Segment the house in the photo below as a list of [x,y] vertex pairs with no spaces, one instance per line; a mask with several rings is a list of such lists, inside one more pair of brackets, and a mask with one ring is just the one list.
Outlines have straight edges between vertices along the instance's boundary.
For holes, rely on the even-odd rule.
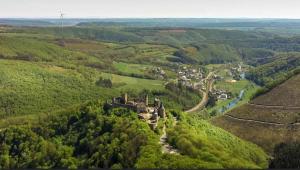
[[220,100],[227,100],[228,99],[228,95],[225,93],[224,93],[218,96],[219,101]]

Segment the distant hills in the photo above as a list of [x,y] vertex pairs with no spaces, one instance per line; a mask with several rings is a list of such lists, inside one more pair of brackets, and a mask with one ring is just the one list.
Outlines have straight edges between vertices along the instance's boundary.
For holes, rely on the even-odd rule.
[[195,18],[187,19],[189,18],[183,19],[177,19],[163,18],[161,19],[104,19],[92,22],[87,22],[85,21],[78,24],[78,26],[99,26],[112,25],[136,27],[178,27],[201,28],[222,28],[226,27],[231,28],[247,28],[252,29],[250,28],[272,27],[300,27],[300,20],[294,20],[286,19],[288,20],[278,19],[217,19],[219,18],[211,19],[203,19],[199,18],[199,19]]
[[54,24],[50,22],[44,20],[34,19],[0,19],[0,25],[18,26],[53,26]]
[[[114,18],[97,19],[89,18],[74,18],[68,19],[67,17],[64,21],[66,25],[72,26],[76,25],[81,26],[117,26],[140,27],[177,27],[200,28],[222,28],[245,29],[249,29],[271,27],[281,27],[288,28],[300,27],[300,19],[259,19],[251,18],[247,19],[239,18],[232,19],[220,18],[118,18],[120,19]],[[0,19],[0,25],[27,26],[44,26],[57,25],[60,23],[60,19],[52,18],[33,18],[29,19],[19,18],[14,19],[8,18]]]

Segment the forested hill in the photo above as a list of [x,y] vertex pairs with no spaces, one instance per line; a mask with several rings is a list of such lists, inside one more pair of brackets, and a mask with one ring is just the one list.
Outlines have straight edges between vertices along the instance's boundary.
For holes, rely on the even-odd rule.
[[[261,29],[271,29],[275,30],[279,28],[292,29],[296,29],[300,27],[300,23],[299,19],[257,19],[253,18],[245,19],[231,18],[233,19],[217,18],[135,18],[137,19],[131,18],[109,18],[105,19],[87,18],[65,18],[64,21],[65,25],[76,26],[99,26],[138,27],[172,27],[176,28],[180,27],[199,28],[205,28],[228,29],[248,30]],[[62,22],[57,18],[30,18],[32,19],[16,18],[13,19],[9,18],[0,18],[0,24],[19,26],[45,26],[58,25]]]
[[249,79],[260,85],[264,86],[268,88],[272,88],[283,82],[293,76],[299,73],[300,73],[300,53],[282,53],[273,57],[273,61],[259,66],[251,70],[250,71],[246,76]]
[[[11,126],[0,131],[0,168],[6,169],[17,168],[125,168],[161,168],[165,169],[192,168],[267,168],[267,157],[261,149],[254,145],[239,139],[223,130],[212,126],[205,121],[197,120],[180,113],[173,112],[168,114],[168,120],[169,128],[173,131],[169,131],[171,143],[180,151],[180,155],[162,154],[159,142],[159,129],[155,132],[150,129],[147,123],[138,119],[137,114],[126,109],[115,109],[111,111],[103,111],[101,102],[95,102],[55,114],[51,114],[45,117],[41,117],[39,122],[31,122],[31,125],[17,126]],[[177,117],[179,121],[179,126],[174,129],[172,127],[172,115]]]
[[[296,36],[292,37],[284,37],[277,34],[253,30],[253,31],[226,30],[216,29],[203,29],[181,28],[144,28],[110,27],[98,26],[100,27],[65,27],[63,33],[60,27],[46,27],[12,28],[6,29],[6,32],[31,34],[39,36],[45,36],[45,35],[57,37],[72,38],[79,38],[87,40],[93,40],[120,43],[140,43],[163,44],[178,48],[184,48],[188,46],[198,46],[202,44],[215,45],[220,46],[225,45],[235,49],[239,52],[243,59],[251,64],[255,64],[256,59],[266,56],[268,57],[274,55],[271,53],[300,51],[300,44],[299,37]],[[222,49],[217,47],[217,50],[224,50]]]
[[[35,27],[29,28],[8,28],[5,32],[20,34],[28,34],[39,37],[43,36],[71,39],[78,38],[86,40],[104,41],[107,42],[127,44],[141,44],[143,43],[159,45],[165,45],[177,49],[177,53],[170,54],[170,62],[178,62],[187,63],[196,62],[202,64],[215,64],[238,61],[241,57],[241,48],[246,48],[242,45],[248,41],[254,44],[266,39],[271,39],[276,35],[266,33],[250,31],[224,30],[195,29],[187,28],[137,28],[115,27],[65,27],[63,31],[57,27],[49,27],[45,28]],[[254,49],[250,48],[248,54]],[[234,42],[242,42],[237,44]]]
[[109,41],[116,42],[143,42],[163,44],[177,45],[188,44],[193,42],[225,40],[252,40],[264,38],[272,38],[275,34],[251,31],[247,31],[210,29],[203,29],[181,28],[155,28],[138,28],[116,27],[65,27],[63,33],[60,27],[32,27],[28,28],[16,28],[9,31],[13,32],[24,33],[46,34],[55,35],[55,36],[59,35],[71,38],[74,37],[85,39],[89,39]]
[[300,27],[300,21],[296,19],[281,19],[283,20],[277,19],[229,19],[207,18],[173,18],[175,19],[167,18],[158,18],[156,19],[101,19],[93,21],[84,21],[77,24],[79,26],[116,26],[139,27],[179,27],[202,28],[223,28],[244,29],[267,28],[280,28],[285,27],[291,28]]

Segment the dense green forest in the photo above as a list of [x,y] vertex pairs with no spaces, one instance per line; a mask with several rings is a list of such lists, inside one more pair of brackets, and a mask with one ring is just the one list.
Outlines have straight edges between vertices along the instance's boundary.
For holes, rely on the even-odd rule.
[[300,54],[298,53],[280,53],[282,54],[277,54],[276,58],[277,59],[273,61],[259,66],[253,69],[247,74],[247,78],[251,80],[260,85],[264,86],[268,88],[272,88],[288,79],[294,75],[299,73],[300,69]]
[[288,143],[282,143],[277,145],[274,150],[274,160],[272,160],[270,164],[270,168],[300,168],[300,164],[298,159],[300,155],[299,156],[300,144],[297,142],[290,142]]
[[221,44],[198,44],[196,45],[187,47],[179,50],[174,53],[174,56],[178,57],[180,62],[185,63],[193,64],[197,63],[202,64],[219,64],[233,62],[238,62],[240,59],[238,54],[236,50],[231,47],[227,45]]
[[[151,130],[146,123],[138,119],[136,113],[130,111],[125,109],[117,109],[107,112],[103,111],[101,102],[93,102],[80,107],[75,108],[45,117],[37,125],[17,126],[13,126],[1,130],[0,135],[1,142],[0,157],[0,164],[1,168],[127,168],[131,167],[142,168],[265,168],[267,164],[266,156],[261,149],[254,145],[241,140],[222,130],[214,127],[203,121],[196,121],[184,115],[173,112],[174,116],[178,116],[180,121],[178,127],[170,132],[171,140],[178,148],[182,154],[178,155],[163,155],[160,150],[160,146],[158,143],[158,134]],[[190,128],[194,129],[194,131],[185,131]],[[170,119],[173,114],[169,113]]]

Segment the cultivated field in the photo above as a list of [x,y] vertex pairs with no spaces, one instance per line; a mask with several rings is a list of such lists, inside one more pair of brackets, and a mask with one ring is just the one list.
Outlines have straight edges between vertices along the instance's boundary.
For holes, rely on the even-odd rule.
[[226,130],[245,140],[250,141],[262,147],[267,153],[272,153],[275,145],[283,142],[295,140],[299,140],[300,136],[300,125],[278,125],[262,123],[250,121],[237,120],[227,116],[223,116],[217,118],[212,121],[214,125],[221,127]]
[[264,95],[260,96],[255,99],[250,103],[261,105],[279,106],[294,107],[299,107],[300,109],[300,99],[299,101],[300,95],[300,74],[296,75],[298,76],[295,76],[284,83],[273,89],[271,93],[268,93]]

